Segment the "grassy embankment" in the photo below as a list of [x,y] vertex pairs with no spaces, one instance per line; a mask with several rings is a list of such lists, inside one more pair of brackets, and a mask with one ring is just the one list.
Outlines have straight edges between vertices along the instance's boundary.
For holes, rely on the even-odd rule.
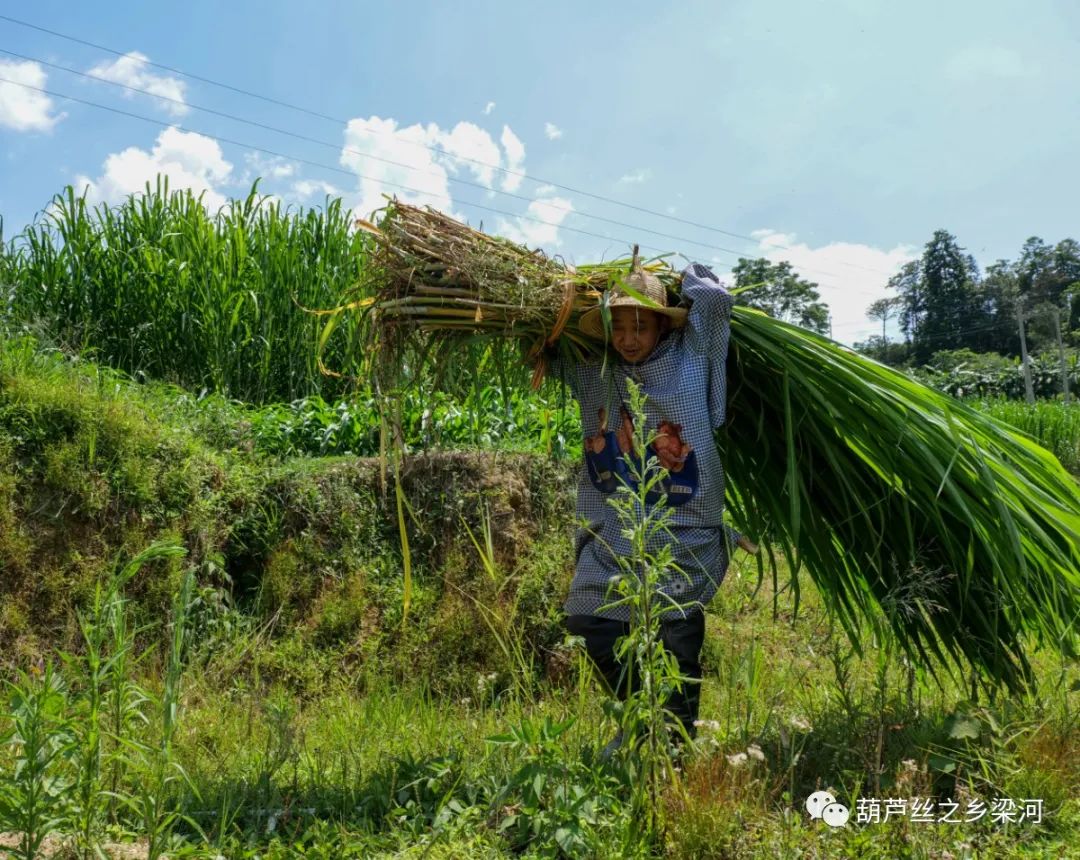
[[[199,403],[166,387],[131,385],[113,373],[11,340],[4,342],[0,406],[0,542],[3,672],[28,694],[0,731],[26,727],[37,701],[46,745],[58,753],[41,773],[40,812],[62,833],[87,832],[92,840],[195,856],[507,856],[515,844],[544,857],[562,841],[588,856],[640,856],[625,798],[626,765],[599,765],[594,757],[613,729],[575,651],[561,643],[557,606],[569,576],[572,497],[566,465],[521,454],[449,454],[415,462],[406,487],[426,502],[412,524],[416,586],[411,616],[402,619],[400,559],[394,523],[381,503],[377,462],[261,454],[251,411],[216,399]],[[887,641],[862,656],[853,654],[808,587],[798,619],[790,619],[790,595],[755,592],[756,572],[745,560],[734,567],[709,614],[702,751],[684,766],[682,788],[668,792],[666,837],[654,850],[676,857],[1066,857],[1080,834],[1080,671],[1048,653],[1037,654],[1038,684],[1027,697],[971,696],[970,679],[933,679],[908,667]],[[832,830],[806,818],[801,801],[822,786],[853,806],[856,797],[1041,798],[1046,806],[1042,824],[923,824],[904,819]],[[93,589],[154,540],[180,544],[188,554],[149,561],[126,585],[126,601],[93,615]],[[34,768],[15,769],[25,746],[8,743],[0,760],[5,830],[18,830]],[[95,675],[85,654],[97,628],[103,653],[129,652],[128,666]],[[74,652],[50,694],[35,663],[53,647]],[[97,748],[87,732],[94,688],[100,691]],[[183,582],[193,584],[186,611],[174,614]],[[529,742],[491,743],[515,727]],[[107,704],[118,688],[126,691],[114,717]],[[89,637],[78,631],[75,610],[88,622]]]

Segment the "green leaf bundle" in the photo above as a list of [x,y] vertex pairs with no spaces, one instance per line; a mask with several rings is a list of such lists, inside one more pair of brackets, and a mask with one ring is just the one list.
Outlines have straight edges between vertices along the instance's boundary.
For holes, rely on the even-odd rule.
[[718,436],[729,480],[728,505],[740,526],[779,545],[794,568],[804,567],[855,642],[860,618],[884,619],[910,654],[978,665],[995,679],[1015,686],[1029,670],[1024,651],[1025,633],[1074,655],[1080,608],[1080,486],[1051,454],[1012,428],[821,336],[737,306],[733,314],[727,423]]

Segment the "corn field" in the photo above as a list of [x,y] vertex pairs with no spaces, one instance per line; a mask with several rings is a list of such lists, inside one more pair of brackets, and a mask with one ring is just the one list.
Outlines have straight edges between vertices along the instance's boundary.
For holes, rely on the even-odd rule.
[[[319,374],[312,346],[321,322],[303,309],[330,306],[359,279],[364,263],[364,235],[352,232],[350,214],[337,199],[328,202],[324,210],[291,211],[261,197],[256,188],[212,217],[191,191],[169,192],[167,180],[159,178],[156,189],[132,196],[119,207],[91,206],[70,187],[55,198],[36,222],[3,248],[0,270],[0,311],[35,326],[63,344],[136,376],[165,379],[195,390],[206,388],[254,403],[287,401],[313,393],[331,398],[342,394],[344,382]],[[351,332],[346,322],[327,346],[327,362],[341,364]]]

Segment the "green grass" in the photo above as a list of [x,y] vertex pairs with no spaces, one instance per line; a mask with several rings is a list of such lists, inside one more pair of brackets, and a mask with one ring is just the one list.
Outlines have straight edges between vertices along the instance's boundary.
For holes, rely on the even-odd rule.
[[[0,635],[9,707],[0,708],[0,830],[15,831],[28,789],[45,789],[33,811],[46,847],[67,840],[148,846],[149,830],[172,857],[551,857],[574,791],[597,800],[578,826],[588,857],[646,856],[632,837],[631,772],[596,761],[616,725],[573,649],[564,644],[557,613],[573,560],[569,539],[572,488],[566,470],[545,456],[450,454],[418,461],[406,479],[410,497],[427,501],[412,532],[417,578],[411,615],[403,619],[396,529],[380,508],[376,463],[344,458],[258,456],[248,410],[223,399],[195,398],[9,339],[0,353]],[[1029,690],[1012,696],[954,671],[932,676],[907,664],[895,643],[864,629],[865,654],[857,656],[809,582],[796,618],[791,588],[757,587],[757,567],[745,557],[731,571],[708,615],[701,749],[664,794],[665,838],[653,856],[739,858],[1070,857],[1080,841],[1080,667],[1028,643],[1037,681]],[[952,826],[899,821],[831,830],[805,816],[803,798],[823,786],[853,807],[857,797],[1042,798],[1044,823],[1005,828],[985,822]],[[154,540],[184,544],[188,555],[161,557],[132,572],[123,610],[93,612],[95,588]],[[103,659],[132,648],[125,668],[90,672],[88,641]],[[31,667],[57,645],[75,656],[47,677]],[[19,767],[33,720],[40,755],[36,768]],[[523,822],[501,829],[514,814],[537,834],[528,846],[513,841]],[[188,574],[196,578],[185,612],[174,601]],[[490,743],[515,729],[529,744]],[[526,767],[539,763],[546,778],[538,791]],[[74,622],[76,608],[99,636]],[[18,706],[37,695],[38,713]]]
[[1055,455],[1065,467],[1075,474],[1080,474],[1080,404],[1074,396],[1068,405],[1062,401],[1040,400],[1030,405],[1022,401],[999,398],[971,402],[980,410],[1025,432]]
[[[1080,833],[1080,703],[1074,690],[1080,671],[1046,654],[1036,657],[1039,684],[1025,698],[971,698],[962,677],[939,687],[917,674],[910,688],[907,668],[888,644],[858,660],[829,623],[821,602],[808,589],[800,618],[790,621],[790,591],[778,597],[781,617],[772,618],[772,594],[754,591],[755,576],[743,565],[733,570],[709,614],[701,749],[683,766],[681,787],[665,792],[666,840],[654,856],[738,858],[812,857],[891,858],[974,857],[1070,857]],[[240,671],[227,653],[187,668],[169,761],[187,777],[169,784],[165,808],[178,814],[170,853],[177,856],[422,856],[514,856],[498,825],[522,800],[514,787],[525,756],[547,756],[552,777],[610,802],[582,828],[590,857],[626,857],[641,853],[629,840],[629,774],[595,758],[615,727],[572,648],[562,676],[531,682],[522,690],[487,682],[483,672],[474,672],[468,693],[438,696],[422,671],[405,684],[350,662],[323,668],[322,684],[303,698],[250,665]],[[854,808],[856,797],[1039,797],[1046,803],[1043,823],[1011,826],[921,824],[904,820],[832,830],[804,815],[802,800],[817,787],[828,787]],[[521,750],[489,742],[513,728],[539,725],[573,720],[568,730]],[[112,841],[136,840],[146,831],[122,806],[113,824],[100,830]],[[146,666],[141,681],[156,702],[164,689],[157,671]],[[125,797],[137,795],[144,776],[127,770],[118,790]],[[539,846],[555,834],[542,828],[523,856],[552,856]],[[135,723],[128,741],[150,741],[157,730]],[[257,633],[238,633],[232,645],[257,650]],[[542,812],[554,821],[561,801],[548,793]],[[14,750],[0,756],[0,773],[11,774]],[[68,693],[72,716],[81,692],[74,683]]]
[[[42,639],[66,646],[76,631],[70,623],[72,610],[88,605],[100,578],[155,540],[174,540],[185,546],[208,594],[196,609],[205,643],[229,635],[239,625],[275,621],[275,644],[266,668],[298,689],[317,682],[317,661],[293,659],[311,651],[373,661],[404,676],[422,665],[450,689],[464,684],[454,663],[467,648],[477,666],[497,671],[498,656],[480,610],[461,595],[495,599],[497,586],[471,567],[472,548],[464,525],[478,532],[485,516],[516,525],[495,532],[495,549],[528,613],[525,624],[538,648],[550,642],[554,623],[550,596],[569,572],[565,563],[554,578],[545,564],[567,558],[572,510],[568,466],[550,458],[507,452],[449,452],[414,461],[404,478],[409,497],[427,499],[424,517],[410,524],[417,575],[416,614],[403,626],[401,563],[396,525],[381,516],[379,461],[352,457],[279,457],[254,447],[250,411],[218,398],[199,401],[161,386],[131,384],[118,373],[37,349],[29,340],[0,340],[0,568],[0,662],[9,665],[40,650]],[[152,563],[131,583],[141,621],[167,613],[181,570],[174,560]],[[226,602],[211,595],[222,588]]]

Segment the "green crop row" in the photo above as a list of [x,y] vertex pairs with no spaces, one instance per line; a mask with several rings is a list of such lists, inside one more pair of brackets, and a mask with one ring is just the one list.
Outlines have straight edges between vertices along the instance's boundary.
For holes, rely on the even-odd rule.
[[1061,401],[1037,401],[1033,404],[1001,398],[973,402],[978,409],[1027,433],[1043,446],[1054,453],[1064,466],[1075,474],[1080,474],[1080,404],[1074,398],[1067,404]]
[[[115,207],[89,205],[69,187],[52,201],[39,220],[9,242],[0,242],[0,314],[45,331],[68,346],[131,374],[172,381],[196,390],[206,388],[256,403],[289,400],[315,393],[334,398],[345,390],[345,382],[319,374],[314,345],[323,321],[303,309],[334,308],[362,276],[364,235],[351,230],[351,215],[337,200],[328,201],[324,210],[292,211],[258,194],[256,188],[212,217],[190,191],[170,192],[165,178],[155,186]],[[347,368],[355,323],[344,318],[326,352],[326,363]]]

